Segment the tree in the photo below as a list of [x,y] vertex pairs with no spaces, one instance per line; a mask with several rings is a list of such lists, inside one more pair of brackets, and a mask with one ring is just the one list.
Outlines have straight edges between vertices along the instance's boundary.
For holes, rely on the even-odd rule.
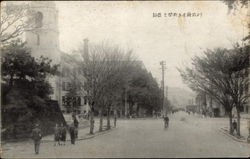
[[[131,70],[129,85],[128,90],[128,100],[130,104],[131,108],[135,102],[136,104],[137,102],[137,109],[136,111],[138,117],[139,113],[139,109],[142,108],[146,109],[148,112],[152,113],[153,109],[154,111],[158,111],[160,109],[160,105],[161,101],[160,96],[161,91],[155,79],[153,78],[151,73],[150,73],[139,65],[135,65]],[[132,114],[132,109],[130,108],[130,110],[129,114]]]
[[[239,9],[244,8],[248,8],[249,11],[249,0],[223,0],[223,4],[224,2],[228,7],[228,13],[231,13],[232,10],[234,14],[237,11],[239,11]],[[247,14],[245,19],[242,19],[242,25],[244,21],[247,23],[248,30],[250,30],[250,24],[248,18],[249,20],[249,14],[248,16]],[[243,38],[243,41],[246,41],[250,39],[250,33],[249,31],[247,36]]]
[[123,86],[126,82],[126,75],[129,73],[127,68],[134,62],[131,55],[131,51],[127,52],[124,51],[117,46],[111,45],[107,43],[103,43],[98,45],[91,45],[89,52],[86,53],[84,49],[80,49],[79,52],[83,55],[83,60],[81,64],[83,72],[83,76],[85,77],[84,86],[84,90],[87,92],[90,103],[91,110],[90,113],[90,134],[93,134],[94,122],[94,111],[99,109],[100,117],[100,126],[99,130],[102,130],[102,115],[105,110],[107,114],[107,129],[111,128],[110,127],[110,117],[111,109],[117,108],[115,104],[120,98]]
[[29,8],[29,5],[27,4],[18,4],[18,5],[11,3],[7,2],[3,2],[5,3],[1,4],[1,8],[0,35],[0,41],[2,45],[7,43],[14,39],[18,38],[19,36],[23,34],[25,30],[29,30],[30,31],[34,29],[35,27],[35,17],[33,13]]
[[240,136],[240,113],[243,108],[245,104],[247,104],[248,99],[250,96],[248,91],[249,81],[248,75],[249,61],[249,50],[250,46],[248,46],[240,47],[239,45],[235,45],[233,49],[229,50],[231,55],[231,67],[229,67],[229,71],[233,72],[232,73],[230,79],[231,79],[229,83],[230,91],[235,108],[236,106],[237,114],[237,135]]
[[[29,49],[25,47],[25,43],[23,43],[19,40],[15,40],[1,48],[2,56],[1,62],[2,74],[1,79],[2,77],[1,89],[2,87],[2,104],[3,126],[9,126],[16,123],[18,121],[22,122],[23,121],[30,122],[32,118],[36,118],[47,114],[41,112],[45,111],[44,107],[46,107],[46,100],[49,100],[49,96],[53,91],[47,79],[50,76],[56,75],[57,71],[58,65],[52,65],[51,60],[45,57],[35,58],[31,56]],[[7,110],[12,110],[14,111],[8,111],[13,114],[6,114]],[[12,118],[12,121],[8,120]]]
[[[1,48],[2,56],[2,78],[8,85],[8,89],[6,89],[4,95],[5,95],[13,88],[14,84],[18,84],[20,82],[27,82],[28,84],[32,84],[32,87],[33,86],[40,83],[37,82],[46,82],[46,79],[48,76],[55,75],[57,72],[58,65],[51,65],[52,60],[42,56],[40,58],[36,59],[35,58],[31,56],[30,51],[29,49],[25,47],[25,43],[24,43],[19,40],[14,40],[16,41],[13,41],[8,45]],[[45,91],[42,93],[43,92],[38,93],[41,97],[45,97],[52,91],[46,90],[42,90],[44,89],[38,90],[34,89],[34,91]]]
[[[201,92],[205,92],[215,98],[218,102],[222,104],[229,115],[230,134],[232,131],[232,108],[236,107],[237,111],[245,103],[249,95],[246,93],[242,93],[243,86],[248,85],[248,78],[244,77],[245,71],[244,73],[243,69],[248,67],[249,61],[249,56],[247,52],[242,52],[239,47],[235,47],[231,50],[226,49],[222,49],[208,50],[204,52],[204,56],[200,57],[196,56],[192,59],[193,68],[186,67],[185,70],[178,69],[185,83],[187,83],[191,89]],[[240,127],[238,126],[238,135],[240,135]],[[239,118],[239,113],[238,116],[238,122],[240,125]]]
[[229,11],[232,10],[236,10],[239,8],[237,7],[244,8],[242,7],[247,7],[249,2],[247,1],[249,0],[223,0],[223,4],[224,2],[228,7]]

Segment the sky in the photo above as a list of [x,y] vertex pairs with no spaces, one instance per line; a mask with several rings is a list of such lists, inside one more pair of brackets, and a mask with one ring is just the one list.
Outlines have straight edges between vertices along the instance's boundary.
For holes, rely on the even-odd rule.
[[[220,1],[180,1],[182,2],[174,1],[143,2],[119,1],[121,2],[111,1],[102,2],[96,1],[91,2],[85,1],[62,1],[56,3],[59,13],[60,49],[66,53],[70,53],[81,45],[84,38],[88,38],[90,43],[96,43],[104,41],[109,41],[120,46],[125,49],[132,49],[139,60],[142,60],[145,66],[160,83],[161,77],[160,61],[166,61],[166,65],[165,84],[170,87],[177,87],[189,89],[183,82],[176,68],[181,68],[191,65],[191,58],[196,55],[200,55],[203,50],[219,47],[231,47],[234,42],[239,41],[246,35],[247,31],[244,22],[242,26],[243,14],[228,14],[228,7]],[[164,13],[188,13],[186,12],[197,13],[202,13],[201,17],[164,17]],[[161,13],[163,17],[153,17],[153,13]]]

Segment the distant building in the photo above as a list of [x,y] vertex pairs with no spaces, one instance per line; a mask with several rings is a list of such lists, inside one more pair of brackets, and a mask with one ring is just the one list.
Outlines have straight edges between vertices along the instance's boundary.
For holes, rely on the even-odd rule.
[[199,111],[199,106],[197,105],[187,105],[186,107],[186,111],[193,112],[194,113],[198,113]]
[[76,54],[70,56],[66,54],[62,54],[62,63],[61,61],[62,68],[61,78],[62,84],[61,82],[62,89],[61,93],[62,97],[62,103],[61,108],[63,112],[69,113],[73,111],[75,111],[79,113],[87,113],[89,110],[89,103],[87,99],[87,92],[84,91],[83,86],[85,79],[81,72],[82,70],[83,69],[78,66],[74,64],[76,63],[69,63],[67,59],[68,58],[72,58],[72,57],[76,59],[79,58]]
[[214,98],[207,94],[203,92],[201,92],[197,94],[195,101],[196,101],[196,105],[198,106],[198,112],[202,114],[203,113],[205,113],[214,117],[218,117],[225,116],[225,110],[223,106],[214,99]]
[[[88,100],[87,99],[87,93],[83,88],[84,83],[85,79],[82,73],[82,68],[75,62],[81,62],[79,61],[83,60],[81,55],[77,53],[72,53],[71,55],[67,54],[63,53],[65,54],[62,54],[61,69],[61,81],[62,93],[61,91],[62,99],[62,103],[61,107],[62,111],[68,113],[72,111],[75,111],[79,113],[87,113],[90,109]],[[84,45],[85,49],[85,52],[88,52],[88,42],[86,38],[85,41]]]

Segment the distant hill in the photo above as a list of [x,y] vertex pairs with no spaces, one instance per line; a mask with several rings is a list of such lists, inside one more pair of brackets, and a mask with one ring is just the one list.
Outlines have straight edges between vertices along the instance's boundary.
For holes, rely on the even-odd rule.
[[185,108],[186,105],[190,104],[194,104],[195,102],[195,93],[191,91],[181,88],[177,87],[168,87],[167,92],[167,94],[168,98],[173,106],[180,108]]

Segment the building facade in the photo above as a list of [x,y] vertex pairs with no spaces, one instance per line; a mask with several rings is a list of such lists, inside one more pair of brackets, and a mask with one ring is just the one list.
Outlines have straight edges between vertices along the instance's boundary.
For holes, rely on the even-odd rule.
[[[53,64],[59,64],[61,60],[60,58],[61,56],[61,52],[59,48],[59,42],[58,19],[58,12],[56,8],[55,2],[41,1],[33,1],[29,3],[30,8],[29,12],[33,14],[34,14],[34,19],[35,21],[34,26],[31,30],[27,30],[24,34],[23,40],[27,42],[27,47],[31,49],[32,56],[36,57],[34,58],[38,58],[41,56],[47,57],[51,59]],[[51,95],[51,99],[59,101],[59,105],[60,105],[61,97],[60,76],[49,77],[48,79],[53,89],[53,94]]]
[[195,102],[197,106],[197,111],[202,114],[207,115],[214,117],[222,117],[226,115],[224,107],[219,103],[211,96],[203,92],[201,92],[196,95],[196,97]]
[[[62,111],[66,113],[69,112],[76,111],[80,113],[85,112],[89,110],[88,101],[87,103],[86,95],[82,94],[78,90],[74,95],[71,91],[72,83],[75,82],[73,78],[74,76],[78,76],[77,70],[79,70],[75,64],[67,60],[70,56],[60,50],[59,39],[58,16],[58,11],[56,5],[54,1],[32,1],[28,3],[30,8],[29,10],[30,14],[34,14],[34,28],[26,30],[23,39],[27,43],[27,47],[31,49],[32,56],[38,58],[41,56],[47,57],[51,59],[53,64],[60,64],[59,67],[60,75],[48,78],[48,80],[51,85],[53,89],[53,94],[50,95],[51,99],[57,101]],[[72,74],[73,71],[76,74]]]
[[61,74],[61,85],[62,89],[61,91],[62,99],[62,103],[61,108],[63,112],[68,113],[72,112],[72,111],[76,112],[80,114],[85,114],[89,112],[89,104],[86,91],[84,91],[83,87],[85,79],[82,73],[81,74],[82,68],[74,62],[83,57],[79,57],[79,54],[74,54],[70,55],[66,54],[62,54],[62,59],[61,63],[62,67]]

